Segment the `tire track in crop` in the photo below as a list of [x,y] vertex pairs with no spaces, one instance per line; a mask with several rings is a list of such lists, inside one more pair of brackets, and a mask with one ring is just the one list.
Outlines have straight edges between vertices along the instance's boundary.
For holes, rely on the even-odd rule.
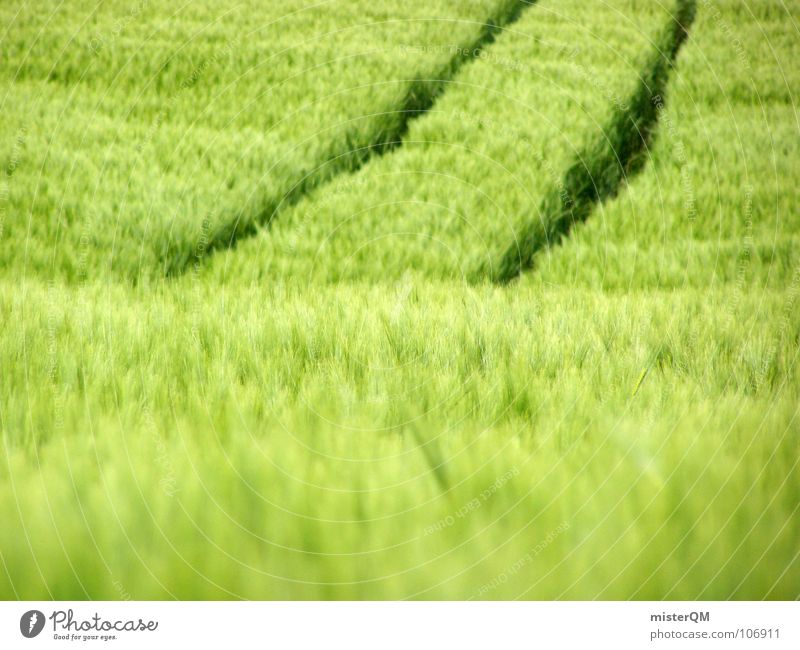
[[282,195],[270,200],[251,214],[241,210],[232,220],[205,229],[200,241],[187,245],[178,242],[167,251],[164,263],[167,276],[177,275],[200,263],[205,256],[216,251],[235,247],[239,240],[256,234],[261,227],[268,227],[280,212],[298,203],[302,198],[339,175],[358,171],[373,157],[383,155],[401,146],[411,122],[431,109],[460,69],[469,62],[478,59],[485,48],[492,44],[501,32],[519,19],[525,9],[535,4],[537,0],[504,0],[486,21],[475,39],[457,48],[453,56],[443,68],[434,74],[416,78],[411,81],[399,106],[386,111],[382,116],[385,122],[378,125],[366,138],[355,130],[344,135],[349,145],[344,150],[331,152]]
[[539,208],[539,219],[530,221],[523,229],[521,234],[502,256],[497,266],[491,269],[480,269],[478,275],[484,278],[488,276],[497,283],[506,284],[534,266],[536,255],[544,249],[558,244],[569,232],[574,225],[587,220],[596,204],[616,196],[626,180],[643,169],[647,159],[649,147],[654,136],[668,81],[679,51],[686,39],[696,11],[696,0],[677,0],[675,11],[672,18],[655,40],[653,53],[642,71],[638,85],[626,103],[617,107],[611,119],[596,140],[577,156],[577,160],[568,168],[563,177],[543,198]]

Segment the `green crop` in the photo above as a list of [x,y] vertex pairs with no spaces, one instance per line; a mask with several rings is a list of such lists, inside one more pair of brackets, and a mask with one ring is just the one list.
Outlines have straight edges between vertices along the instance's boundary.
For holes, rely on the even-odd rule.
[[245,2],[226,9],[205,1],[172,8],[144,1],[93,6],[72,2],[3,7],[0,70],[0,530],[0,598],[283,599],[437,598],[448,599],[796,599],[800,583],[800,426],[800,268],[797,173],[798,160],[796,3],[721,0],[478,2]]

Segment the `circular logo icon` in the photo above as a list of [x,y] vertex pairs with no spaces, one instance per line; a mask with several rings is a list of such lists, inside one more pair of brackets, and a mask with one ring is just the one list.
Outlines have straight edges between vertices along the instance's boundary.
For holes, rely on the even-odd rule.
[[45,618],[43,612],[36,610],[31,610],[22,615],[20,622],[20,630],[23,636],[27,638],[32,638],[40,634],[44,627],[45,623]]

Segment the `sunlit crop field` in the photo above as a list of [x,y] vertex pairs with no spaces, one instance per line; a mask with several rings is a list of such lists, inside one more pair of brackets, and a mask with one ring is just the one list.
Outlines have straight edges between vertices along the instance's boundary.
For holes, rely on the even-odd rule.
[[800,3],[763,0],[560,0],[292,1],[81,3],[6,3],[0,10],[0,595],[6,599],[696,599],[794,599],[800,597],[800,184],[800,123],[797,112]]

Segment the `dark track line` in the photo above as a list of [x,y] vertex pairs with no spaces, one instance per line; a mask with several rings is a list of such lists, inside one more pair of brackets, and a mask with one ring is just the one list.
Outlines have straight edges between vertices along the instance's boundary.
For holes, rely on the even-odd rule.
[[256,234],[261,227],[269,226],[280,212],[294,205],[311,192],[342,174],[357,172],[373,157],[383,155],[401,146],[411,122],[430,110],[445,91],[448,84],[465,64],[480,57],[481,52],[495,41],[497,35],[518,19],[526,8],[535,4],[537,0],[506,0],[495,10],[497,14],[489,17],[476,38],[459,48],[449,62],[431,78],[416,78],[412,80],[399,107],[385,112],[386,123],[382,124],[366,139],[354,131],[345,135],[345,141],[352,144],[343,151],[330,152],[315,168],[303,176],[285,193],[272,199],[253,212],[243,209],[231,219],[203,234],[199,241],[187,242],[171,241],[162,257],[162,264],[167,276],[178,275],[201,263],[204,257],[216,251],[235,247],[239,240]]
[[536,255],[543,249],[556,245],[566,237],[574,225],[587,220],[596,204],[617,195],[626,180],[643,169],[647,160],[647,154],[657,126],[659,113],[663,106],[669,77],[679,51],[686,39],[696,11],[696,0],[677,0],[674,15],[656,40],[654,53],[641,74],[640,82],[626,104],[626,109],[618,107],[608,124],[598,138],[582,152],[564,174],[561,184],[553,186],[542,200],[536,219],[531,220],[517,239],[505,252],[496,267],[478,269],[476,279],[490,278],[497,283],[508,283],[525,271],[534,268]]

